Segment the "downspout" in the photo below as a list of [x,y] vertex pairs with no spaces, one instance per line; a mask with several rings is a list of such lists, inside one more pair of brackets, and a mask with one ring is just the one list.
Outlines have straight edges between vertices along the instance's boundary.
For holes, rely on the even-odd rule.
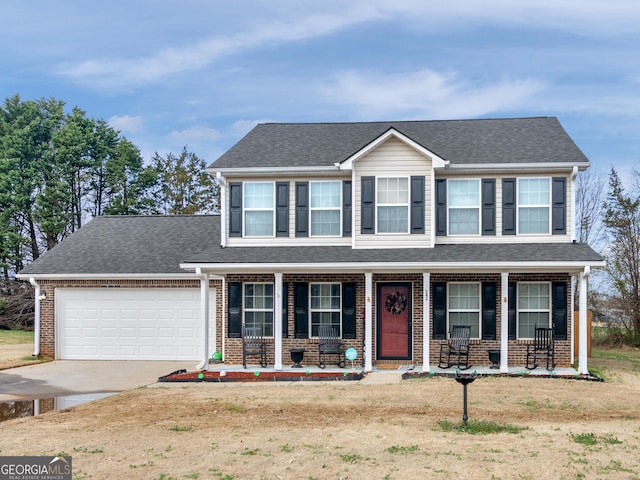
[[201,268],[196,268],[196,276],[200,279],[201,307],[201,313],[203,321],[203,348],[202,359],[196,368],[200,370],[206,369],[209,364],[209,278],[208,274],[203,274]]
[[30,284],[35,288],[34,297],[34,352],[32,356],[36,357],[40,355],[40,303],[44,296],[41,296],[41,291],[40,286],[32,276],[29,279]]
[[571,236],[572,242],[576,242],[577,237],[576,235],[578,227],[576,223],[576,180],[578,173],[578,167],[574,165],[572,172],[570,179],[571,179],[571,216],[572,232]]
[[216,173],[216,178],[220,186],[220,213],[221,217],[220,226],[220,232],[221,236],[220,241],[220,247],[225,249],[226,245],[226,189],[227,183],[225,177],[219,172]]

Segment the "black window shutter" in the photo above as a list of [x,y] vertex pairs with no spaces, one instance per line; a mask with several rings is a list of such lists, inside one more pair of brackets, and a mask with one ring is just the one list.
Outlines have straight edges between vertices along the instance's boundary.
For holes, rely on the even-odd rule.
[[308,295],[309,295],[307,283],[294,283],[294,328],[295,330],[294,335],[296,339],[308,338]]
[[552,180],[552,235],[561,235],[566,234],[566,178],[560,177],[554,177]]
[[554,335],[557,340],[567,340],[567,321],[568,317],[567,300],[567,292],[568,287],[566,282],[552,282],[552,322],[554,330]]
[[446,236],[447,232],[447,202],[446,179],[437,179],[435,182],[435,220],[436,236]]
[[227,310],[228,324],[227,333],[229,338],[240,338],[242,335],[242,283],[238,282],[228,282],[228,305]]
[[288,283],[283,281],[282,288],[282,338],[288,338]]
[[411,234],[424,234],[425,230],[424,222],[425,214],[425,176],[411,176],[411,215],[410,213],[411,220]]
[[433,339],[446,339],[446,282],[434,282],[432,285],[432,298],[433,320]]
[[344,237],[348,237],[352,236],[352,188],[351,190],[352,182],[350,181],[343,181],[342,186],[343,211],[342,214],[343,221],[342,230],[342,234]]
[[276,237],[289,237],[289,182],[276,182]]
[[356,334],[357,317],[356,312],[356,283],[342,283],[342,338],[347,339],[356,339]]
[[229,237],[242,237],[242,182],[233,182],[229,184]]
[[496,184],[495,179],[482,179],[482,235],[496,235],[496,195],[495,188]]
[[296,182],[295,186],[296,190],[296,200],[295,223],[296,230],[295,235],[297,237],[308,237],[309,221],[309,182]]
[[486,282],[482,284],[482,340],[496,340],[496,321],[497,313],[496,302],[497,284],[494,282]]
[[517,315],[517,284],[514,282],[509,282],[508,287],[508,339],[515,340],[517,331],[516,327]]
[[502,235],[516,235],[516,178],[504,178],[502,181]]
[[375,234],[375,176],[367,176],[361,178],[361,234]]

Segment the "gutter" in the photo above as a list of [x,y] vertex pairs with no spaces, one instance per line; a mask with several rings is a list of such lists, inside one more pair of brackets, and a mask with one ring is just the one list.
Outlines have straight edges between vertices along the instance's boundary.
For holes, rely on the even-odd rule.
[[41,290],[40,286],[32,276],[29,280],[30,284],[34,287],[35,291],[34,300],[34,352],[32,356],[36,357],[40,355],[40,301],[46,299],[45,295],[41,295]]

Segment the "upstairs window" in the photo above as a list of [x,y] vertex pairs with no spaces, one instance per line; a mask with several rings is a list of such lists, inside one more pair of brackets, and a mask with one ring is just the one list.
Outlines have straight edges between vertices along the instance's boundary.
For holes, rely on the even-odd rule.
[[471,328],[470,338],[480,338],[480,333],[481,329],[480,322],[481,303],[480,296],[480,283],[448,283],[448,303],[449,307],[448,311],[449,327],[450,332],[455,325],[469,325]]
[[480,232],[480,181],[476,179],[474,180],[448,180],[447,190],[448,198],[447,202],[448,208],[448,233],[451,235],[478,235]]
[[518,234],[550,234],[551,195],[551,178],[519,178],[518,183]]
[[256,327],[261,328],[264,336],[273,337],[273,319],[274,299],[273,284],[253,283],[248,283],[244,285],[244,323],[246,327]]
[[310,284],[310,310],[311,332],[311,337],[317,337],[320,325],[325,325],[335,327],[337,332],[340,333],[341,319],[341,283],[323,283],[321,284]]
[[341,224],[342,186],[342,182],[310,182],[310,230],[311,236],[341,236]]
[[408,177],[378,177],[377,182],[376,198],[377,200],[377,233],[409,233],[409,181]]
[[522,338],[527,339],[534,338],[535,327],[549,327],[551,323],[551,308],[550,283],[518,283],[517,303],[518,313],[518,338]]
[[244,233],[246,237],[265,237],[274,236],[275,196],[275,184],[272,182],[246,182],[244,185],[244,196],[243,200],[244,210]]

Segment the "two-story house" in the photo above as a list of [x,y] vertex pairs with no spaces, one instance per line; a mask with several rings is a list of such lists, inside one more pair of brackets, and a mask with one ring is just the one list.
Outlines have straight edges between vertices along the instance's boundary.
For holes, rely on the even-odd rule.
[[[603,259],[588,246],[575,242],[575,180],[590,163],[554,117],[476,120],[297,124],[260,124],[208,168],[221,184],[221,216],[147,217],[108,217],[96,219],[20,273],[37,287],[40,298],[39,346],[47,354],[63,358],[198,358],[204,368],[212,351],[222,352],[226,364],[242,363],[242,326],[259,326],[268,339],[267,362],[280,370],[287,361],[289,348],[305,348],[307,362],[315,359],[319,326],[334,325],[346,346],[355,348],[366,371],[384,365],[415,364],[428,371],[437,361],[438,349],[454,325],[471,325],[471,363],[488,364],[487,349],[501,350],[500,371],[523,364],[536,325],[554,328],[558,366],[574,364],[574,336],[580,324],[579,372],[586,373],[586,289],[590,269],[603,267]],[[572,288],[577,278],[580,303],[574,306]]]

